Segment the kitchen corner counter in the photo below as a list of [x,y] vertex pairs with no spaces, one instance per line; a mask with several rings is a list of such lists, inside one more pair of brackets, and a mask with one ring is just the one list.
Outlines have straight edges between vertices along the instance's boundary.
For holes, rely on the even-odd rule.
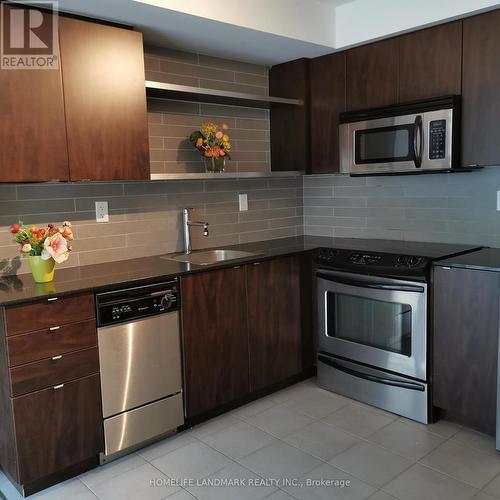
[[[221,247],[221,248],[251,252],[255,254],[247,258],[222,262],[210,265],[195,265],[164,259],[159,256],[154,256],[79,267],[67,268],[56,270],[55,281],[44,284],[35,284],[30,273],[0,278],[0,307],[13,304],[86,291],[102,291],[119,287],[130,286],[157,281],[196,272],[200,272],[243,264],[274,257],[304,252],[323,247],[378,252],[406,253],[410,255],[432,255],[428,250],[435,248],[453,253],[471,248],[466,246],[412,242],[403,242],[387,240],[338,238],[309,236],[294,237],[270,240]],[[500,251],[497,263],[500,265]]]
[[459,256],[439,261],[436,265],[447,267],[452,267],[500,272],[500,249],[496,248],[484,248],[479,250]]

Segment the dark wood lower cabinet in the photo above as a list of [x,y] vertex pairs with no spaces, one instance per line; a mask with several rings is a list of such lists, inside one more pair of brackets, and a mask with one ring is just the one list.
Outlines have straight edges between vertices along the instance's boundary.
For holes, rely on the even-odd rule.
[[311,370],[313,358],[310,305],[311,270],[309,256],[298,255],[277,258],[224,270],[206,272],[183,277],[181,282],[182,304],[182,321],[186,411],[188,419],[217,410],[229,403],[242,401],[260,391],[268,389]]
[[248,336],[246,318],[245,266],[191,275],[183,278],[181,282],[182,304],[182,319],[186,412],[188,417],[193,417],[243,397],[249,392],[248,369]]
[[312,332],[304,330],[304,316],[307,315],[308,305],[303,299],[303,288],[304,258],[299,255],[274,259],[253,264],[248,266],[247,279],[249,346],[250,374],[250,390],[255,391],[270,386],[302,372],[303,368],[304,333],[312,339]]
[[98,455],[103,448],[102,417],[99,374],[70,382],[59,388],[50,388],[13,399],[13,404],[20,484],[26,484],[57,472]]
[[496,387],[499,326],[499,307],[500,273],[454,268],[434,267],[433,307],[433,405],[444,411],[445,416],[465,425],[494,436],[496,423]]

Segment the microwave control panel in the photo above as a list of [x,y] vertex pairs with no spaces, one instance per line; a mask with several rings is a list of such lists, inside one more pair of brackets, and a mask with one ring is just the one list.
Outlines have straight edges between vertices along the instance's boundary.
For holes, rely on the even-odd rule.
[[434,120],[430,121],[429,130],[429,159],[432,160],[444,159],[446,154],[446,120],[442,119],[440,120]]

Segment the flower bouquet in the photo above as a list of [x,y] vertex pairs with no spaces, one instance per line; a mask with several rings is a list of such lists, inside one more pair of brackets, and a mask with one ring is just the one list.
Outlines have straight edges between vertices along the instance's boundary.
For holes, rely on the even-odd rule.
[[57,227],[53,224],[40,228],[34,225],[29,227],[20,223],[11,225],[11,231],[15,236],[15,242],[19,244],[18,249],[21,254],[28,256],[29,262],[35,282],[40,283],[44,283],[52,281],[54,277],[55,264],[65,262],[69,257],[72,247],[70,243],[74,238],[71,223],[66,220],[61,227]]
[[200,130],[193,132],[190,137],[191,144],[202,153],[205,160],[206,172],[224,172],[225,168],[226,158],[231,159],[229,153],[231,145],[227,132],[229,128],[227,124],[223,123],[220,127],[213,123],[204,123]]

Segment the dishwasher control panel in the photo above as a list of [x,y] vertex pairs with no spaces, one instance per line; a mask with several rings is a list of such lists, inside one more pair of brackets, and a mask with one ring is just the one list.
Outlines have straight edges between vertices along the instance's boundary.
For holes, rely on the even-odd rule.
[[179,306],[179,300],[178,281],[174,280],[169,282],[132,288],[116,291],[104,293],[96,295],[98,326],[105,326],[144,318],[177,310]]

